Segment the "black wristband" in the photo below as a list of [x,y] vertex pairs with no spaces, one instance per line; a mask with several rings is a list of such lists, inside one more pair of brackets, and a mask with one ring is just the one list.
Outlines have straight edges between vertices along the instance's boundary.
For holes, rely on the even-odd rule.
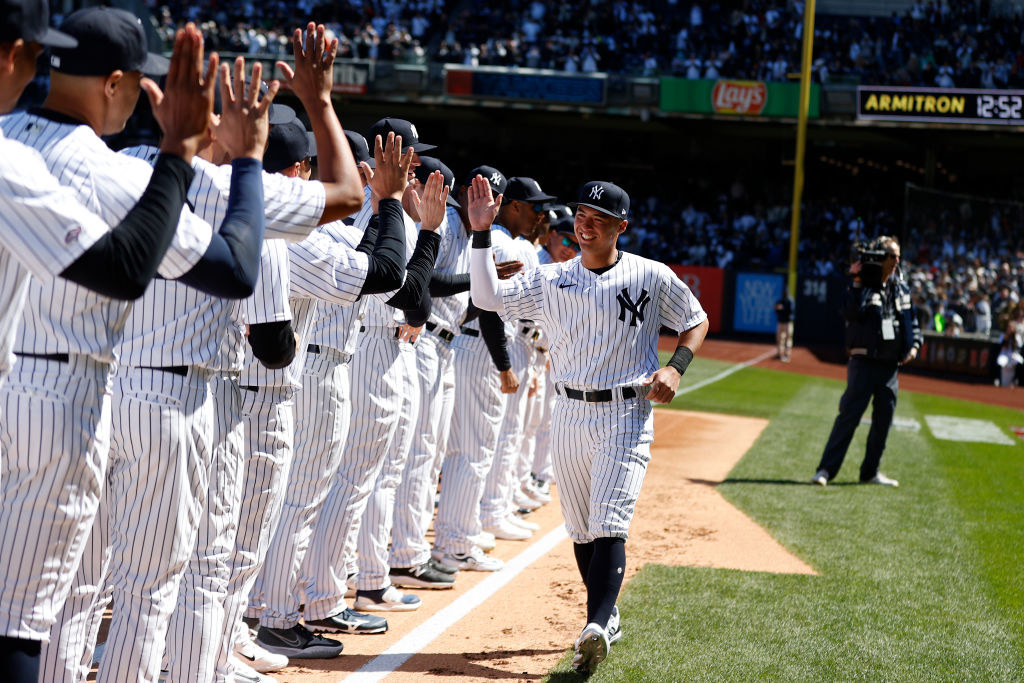
[[667,367],[671,367],[677,370],[682,376],[693,359],[693,353],[687,346],[679,346],[674,353],[666,365]]
[[472,236],[472,248],[477,249],[483,249],[491,247],[491,234],[489,230],[485,231],[473,231]]

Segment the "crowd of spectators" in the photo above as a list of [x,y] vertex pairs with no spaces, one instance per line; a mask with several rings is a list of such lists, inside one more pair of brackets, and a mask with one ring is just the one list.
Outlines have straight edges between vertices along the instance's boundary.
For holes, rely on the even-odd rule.
[[[215,49],[273,56],[287,55],[290,30],[311,18],[326,25],[339,40],[341,56],[351,58],[544,68],[572,72],[604,72],[701,78],[738,78],[785,82],[799,68],[804,4],[802,0],[747,0],[737,3],[714,0],[550,0],[514,0],[486,4],[456,0],[271,0],[215,0],[206,4],[167,0],[157,6],[158,29],[167,40],[184,21],[196,21]],[[1024,15],[992,15],[985,4],[967,0],[915,2],[907,11],[886,17],[816,16],[813,74],[819,82],[843,80],[875,84],[1003,88],[1024,86]]]

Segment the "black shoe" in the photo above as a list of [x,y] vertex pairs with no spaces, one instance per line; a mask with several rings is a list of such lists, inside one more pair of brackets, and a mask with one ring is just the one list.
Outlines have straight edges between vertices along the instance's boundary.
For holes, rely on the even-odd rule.
[[427,562],[416,567],[408,568],[391,568],[390,573],[390,579],[393,584],[401,587],[414,588],[444,589],[454,587],[455,581],[454,575],[436,570]]
[[243,615],[242,619],[243,623],[251,630],[255,631],[259,629],[260,626],[258,618],[244,617]]
[[256,643],[270,652],[286,655],[289,659],[327,659],[340,656],[344,645],[339,641],[322,637],[314,634],[300,624],[297,624],[291,628],[285,629],[276,629],[261,626],[256,637]]
[[427,562],[430,568],[441,573],[453,575],[458,573],[459,570],[442,564],[432,558]]
[[333,633],[370,634],[385,633],[388,629],[388,624],[385,618],[357,612],[347,607],[343,612],[320,620],[305,620],[306,627],[316,633],[324,632]]

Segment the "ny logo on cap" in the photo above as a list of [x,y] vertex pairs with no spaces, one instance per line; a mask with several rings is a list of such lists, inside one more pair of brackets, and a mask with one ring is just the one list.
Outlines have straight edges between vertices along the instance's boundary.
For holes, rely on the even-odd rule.
[[625,322],[625,317],[628,312],[631,316],[629,326],[633,327],[637,326],[637,321],[644,322],[645,309],[647,305],[651,300],[646,289],[642,289],[638,300],[634,302],[631,297],[627,288],[623,288],[616,298],[620,306],[619,321]]
[[413,137],[418,139],[418,133],[416,128],[414,124],[410,123],[410,129]]
[[502,181],[502,177],[500,173],[495,172],[490,175],[490,182],[495,185],[500,185]]
[[590,193],[590,198],[593,199],[600,200],[605,190],[603,187],[595,185],[592,189]]

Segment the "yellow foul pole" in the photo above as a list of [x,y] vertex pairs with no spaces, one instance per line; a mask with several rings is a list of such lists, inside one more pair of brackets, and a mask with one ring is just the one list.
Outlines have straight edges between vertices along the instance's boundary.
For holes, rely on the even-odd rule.
[[809,108],[814,27],[815,0],[806,0],[804,10],[802,55],[797,136],[794,175],[787,290],[790,297],[795,299],[797,282],[797,262],[802,196],[804,183],[805,165],[806,136]]

